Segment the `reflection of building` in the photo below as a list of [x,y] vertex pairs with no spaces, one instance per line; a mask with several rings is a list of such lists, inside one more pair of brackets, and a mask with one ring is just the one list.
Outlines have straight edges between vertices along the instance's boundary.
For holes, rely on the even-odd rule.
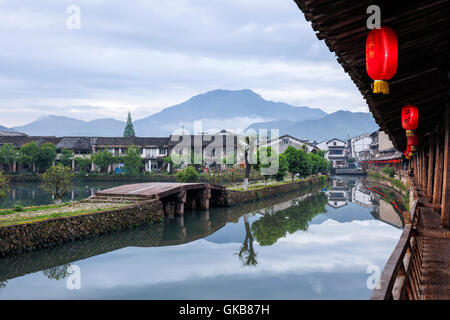
[[329,189],[327,192],[328,200],[328,205],[334,208],[339,208],[344,206],[347,205],[346,184],[344,180],[333,180],[333,185]]
[[352,202],[358,205],[366,208],[370,208],[373,207],[372,197],[370,193],[366,190],[359,184],[357,184],[352,190]]

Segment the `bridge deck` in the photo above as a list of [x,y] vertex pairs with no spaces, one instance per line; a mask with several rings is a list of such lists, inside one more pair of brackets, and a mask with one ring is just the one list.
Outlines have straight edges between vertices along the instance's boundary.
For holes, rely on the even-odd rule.
[[150,183],[144,183],[132,184],[124,185],[96,192],[96,195],[119,196],[153,198],[159,198],[168,196],[179,192],[183,190],[195,190],[208,188],[212,189],[223,190],[226,188],[220,185],[216,185],[205,183],[172,183],[152,182]]

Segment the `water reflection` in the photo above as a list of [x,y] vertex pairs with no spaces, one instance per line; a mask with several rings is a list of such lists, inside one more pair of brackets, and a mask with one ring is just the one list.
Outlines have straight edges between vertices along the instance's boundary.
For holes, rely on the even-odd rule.
[[[207,211],[196,211],[188,213],[182,218],[167,219],[164,223],[89,239],[20,255],[0,258],[0,298],[66,298],[203,299],[258,298],[287,299],[324,299],[368,298],[371,291],[366,288],[366,266],[376,264],[382,268],[400,236],[402,223],[389,201],[366,188],[377,187],[363,179],[335,178],[331,184],[301,190],[274,198],[229,208],[214,208]],[[69,290],[64,286],[70,264],[79,265],[82,271],[82,290]],[[392,211],[400,221],[395,220]]]

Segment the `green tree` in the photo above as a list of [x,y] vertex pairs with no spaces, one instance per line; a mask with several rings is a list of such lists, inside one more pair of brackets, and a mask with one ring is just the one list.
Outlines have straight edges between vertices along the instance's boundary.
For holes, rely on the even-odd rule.
[[200,175],[193,166],[189,166],[185,168],[184,168],[177,172],[176,177],[177,177],[177,181],[182,182],[196,182],[199,180],[200,176]]
[[124,167],[128,174],[132,176],[135,176],[139,174],[139,172],[143,165],[141,155],[138,148],[133,145],[130,145],[127,150],[125,155],[122,158],[123,164],[124,162]]
[[6,197],[9,191],[9,179],[0,172],[0,199]]
[[92,160],[92,161],[95,165],[99,167],[102,172],[107,171],[109,165],[111,165],[116,162],[116,160],[112,153],[105,149],[101,151],[99,151],[93,155]]
[[49,168],[42,176],[44,182],[43,189],[49,192],[56,201],[60,202],[64,195],[68,192],[71,185],[74,174],[70,167],[60,165],[56,165]]
[[46,170],[51,166],[52,166],[56,158],[57,154],[55,145],[51,143],[43,143],[39,149],[38,156],[36,162],[36,164],[41,171],[45,171]]
[[15,163],[19,160],[19,153],[16,147],[11,144],[5,144],[0,147],[0,166],[5,165],[7,165],[9,171],[9,167]]
[[292,175],[292,180],[294,180],[294,176],[298,173],[300,177],[308,177],[311,173],[311,161],[303,149],[298,150],[290,145],[285,151],[286,158],[288,165],[288,170]]
[[20,157],[19,162],[24,165],[31,167],[33,172],[35,171],[35,165],[39,158],[39,152],[40,154],[39,145],[35,142],[34,141],[23,145],[20,149]]
[[76,159],[75,157],[75,162],[80,172],[88,173],[90,171],[92,163],[92,160],[89,158],[85,158],[77,157]]
[[274,178],[278,181],[283,181],[288,171],[288,165],[287,158],[285,154],[280,154],[279,157],[279,167],[277,172],[274,176]]
[[63,149],[61,152],[61,164],[65,166],[71,166],[72,164],[72,162],[74,155],[73,151],[68,149]]
[[128,116],[126,125],[123,136],[126,137],[135,137],[135,133],[131,116],[130,112],[128,112]]

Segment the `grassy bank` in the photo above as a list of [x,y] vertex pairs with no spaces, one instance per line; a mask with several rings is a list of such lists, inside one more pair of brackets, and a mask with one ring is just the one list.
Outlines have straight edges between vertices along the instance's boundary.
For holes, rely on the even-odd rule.
[[[257,190],[275,186],[286,185],[295,182],[307,181],[313,178],[316,178],[316,176],[312,177],[310,177],[301,179],[297,178],[293,180],[291,179],[287,179],[283,181],[278,181],[274,180],[266,182],[262,181],[258,181],[249,183],[247,190]],[[244,191],[242,182],[241,184],[236,184],[228,186],[227,185],[227,189],[235,191]],[[328,179],[327,176],[323,175],[318,177],[321,181],[325,181]]]
[[117,209],[127,205],[128,204],[94,203],[73,202],[75,203],[66,203],[58,205],[51,205],[39,206],[23,208],[20,212],[13,209],[0,210],[0,227],[5,226],[23,224],[36,222],[54,218],[61,218],[94,213],[109,210]]

